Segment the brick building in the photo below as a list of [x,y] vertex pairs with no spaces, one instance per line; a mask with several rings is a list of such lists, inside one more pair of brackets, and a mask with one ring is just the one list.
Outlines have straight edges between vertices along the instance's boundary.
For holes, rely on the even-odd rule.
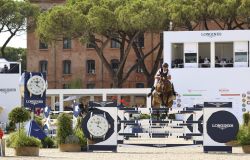
[[[34,30],[29,30],[27,36],[27,71],[41,71],[46,72],[48,76],[48,80],[49,88],[68,88],[70,83],[73,81],[80,81],[82,85],[81,89],[82,88],[111,88],[112,77],[108,72],[97,55],[95,50],[86,44],[85,45],[81,44],[78,40],[64,39],[63,41],[58,41],[55,46],[48,45],[40,42],[39,38],[36,35]],[[131,74],[127,80],[123,85],[124,88],[140,88],[147,87],[146,79],[140,68],[139,68]],[[105,47],[104,53],[109,61],[112,63],[113,69],[117,68],[117,64],[119,57],[119,44],[112,40],[106,49]],[[159,41],[159,35],[151,33],[146,33],[138,39],[140,44],[145,52],[151,50]],[[44,10],[49,8],[54,5],[59,5],[65,2],[65,0],[30,0],[31,2],[39,5]],[[125,72],[134,64],[136,63],[136,56],[131,48],[127,61],[125,65]],[[155,61],[156,54],[151,54],[145,61],[147,68],[151,69]]]

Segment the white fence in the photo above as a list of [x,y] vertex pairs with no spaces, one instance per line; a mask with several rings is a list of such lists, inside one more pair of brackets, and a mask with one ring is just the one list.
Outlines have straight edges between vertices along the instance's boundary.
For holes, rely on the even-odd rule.
[[60,106],[59,110],[62,111],[63,111],[64,105],[63,100],[64,102],[64,96],[90,96],[90,100],[94,101],[94,96],[102,96],[102,101],[107,101],[107,96],[117,96],[118,103],[120,100],[122,95],[123,96],[145,96],[146,98],[146,106],[147,108],[151,108],[151,97],[147,97],[147,95],[150,91],[150,88],[125,88],[115,89],[111,88],[113,89],[48,89],[46,95],[47,93],[47,97],[51,97],[51,103],[52,105],[55,104],[55,96],[59,96],[59,106]]

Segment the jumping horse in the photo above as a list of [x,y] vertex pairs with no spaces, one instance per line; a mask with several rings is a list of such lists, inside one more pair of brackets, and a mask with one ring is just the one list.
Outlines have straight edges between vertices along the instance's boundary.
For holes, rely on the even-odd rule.
[[[160,108],[162,107],[167,108],[171,108],[173,104],[173,99],[174,101],[175,97],[173,94],[172,85],[170,81],[166,78],[165,77],[161,77],[157,84],[156,83],[155,92],[153,94],[152,104],[152,108]],[[159,114],[158,115],[159,117]]]

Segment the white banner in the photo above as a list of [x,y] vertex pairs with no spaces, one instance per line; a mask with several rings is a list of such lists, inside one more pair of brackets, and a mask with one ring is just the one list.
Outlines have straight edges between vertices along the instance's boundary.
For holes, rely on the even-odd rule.
[[20,75],[18,74],[6,74],[2,73],[1,75],[0,73],[0,107],[4,109],[2,111],[0,114],[0,122],[7,122],[8,118],[8,114],[13,108],[22,106],[21,105],[21,98],[19,88],[19,81]]

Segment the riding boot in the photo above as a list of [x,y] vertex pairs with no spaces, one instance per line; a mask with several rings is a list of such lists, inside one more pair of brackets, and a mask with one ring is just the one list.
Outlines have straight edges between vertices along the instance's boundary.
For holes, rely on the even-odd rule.
[[149,94],[146,96],[150,97],[155,89],[155,87],[153,85]]
[[172,87],[173,95],[176,96],[176,94],[173,83],[172,82]]

